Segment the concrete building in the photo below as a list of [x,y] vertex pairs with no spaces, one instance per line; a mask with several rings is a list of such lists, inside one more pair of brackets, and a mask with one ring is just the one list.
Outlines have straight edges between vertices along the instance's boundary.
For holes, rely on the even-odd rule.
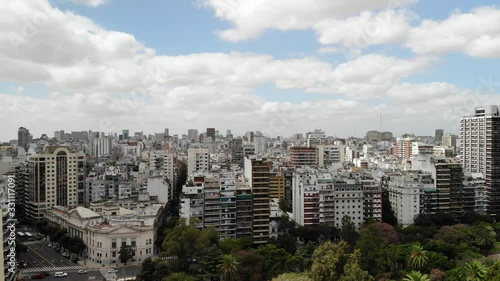
[[268,152],[267,151],[268,146],[267,139],[265,136],[255,136],[254,138],[255,154],[258,155],[263,155]]
[[231,160],[233,164],[236,164],[243,168],[244,159],[243,144],[243,140],[239,138],[236,139],[232,139],[230,140],[228,145],[229,151],[231,155]]
[[395,152],[397,157],[404,159],[410,159],[412,154],[412,143],[416,140],[412,137],[402,137],[396,139],[396,150]]
[[105,138],[95,138],[91,140],[90,154],[98,157],[111,155],[112,151],[112,139],[107,137],[103,137]]
[[308,166],[315,167],[317,164],[317,155],[316,148],[308,147],[292,147],[290,150],[290,162],[291,166],[295,167],[304,166]]
[[207,128],[206,133],[207,138],[211,138],[214,143],[216,139],[216,133],[215,128]]
[[131,246],[133,252],[133,256],[131,262],[141,262],[151,257],[156,253],[154,244],[156,236],[157,224],[161,219],[162,209],[162,205],[144,206],[146,205],[137,206],[136,211],[129,210],[113,205],[102,204],[94,206],[93,209],[79,207],[69,210],[66,208],[58,206],[53,206],[46,214],[46,219],[51,223],[65,228],[71,237],[76,236],[82,238],[87,247],[86,259],[92,262],[108,266],[120,264],[119,257],[120,248],[126,245]]
[[450,148],[453,150],[453,154],[455,154],[456,153],[457,139],[458,136],[448,133],[447,133],[443,135],[442,140],[442,146]]
[[334,164],[338,164],[342,165],[345,160],[345,151],[346,147],[343,145],[316,145],[316,151],[318,159],[317,164],[318,162],[318,167],[328,167]]
[[25,149],[26,152],[28,149],[28,144],[32,141],[32,137],[30,133],[29,134],[29,130],[24,127],[20,127],[18,130],[18,147],[21,147]]
[[434,138],[435,143],[439,143],[438,144],[442,142],[443,135],[444,131],[443,129],[436,129],[435,132],[435,140]]
[[270,195],[269,197],[270,172],[269,163],[263,159],[250,158],[245,158],[245,177],[249,182],[252,192],[253,202],[252,200],[253,214],[252,231],[254,244],[261,244],[269,242],[269,235]]
[[188,129],[188,140],[192,142],[198,142],[199,140],[199,134],[197,129]]
[[188,151],[188,176],[193,174],[194,172],[209,171],[209,153],[208,149],[200,148],[189,148]]
[[500,117],[499,106],[493,105],[482,107],[476,107],[472,115],[461,118],[460,129],[460,153],[462,165],[465,173],[479,173],[483,174],[486,183],[487,205],[487,210],[489,214],[496,215],[500,214],[500,149],[497,147],[500,142]]
[[410,145],[412,145],[411,150],[411,155],[432,155],[434,152],[434,145],[417,142],[414,142]]
[[25,208],[26,214],[28,219],[35,221],[41,220],[44,216],[44,212],[54,206],[63,206],[71,209],[85,204],[85,163],[86,159],[84,154],[71,152],[67,147],[48,146],[43,153],[30,156],[28,160],[29,185],[27,187],[27,198]]
[[285,177],[279,174],[271,174],[269,178],[269,194],[270,198],[274,198],[278,199],[285,198]]
[[413,175],[402,175],[400,176],[392,176],[388,184],[389,201],[393,212],[397,219],[399,225],[405,227],[414,223],[414,219],[422,212],[423,214],[424,208],[421,204],[425,187],[423,182],[418,181],[418,178]]

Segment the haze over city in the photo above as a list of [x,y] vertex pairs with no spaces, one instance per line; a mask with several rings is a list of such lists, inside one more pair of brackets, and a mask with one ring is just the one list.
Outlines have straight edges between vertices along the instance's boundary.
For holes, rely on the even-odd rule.
[[35,137],[61,129],[119,132],[123,129],[153,133],[169,127],[172,133],[183,134],[189,128],[215,127],[223,132],[230,128],[237,136],[251,130],[260,130],[267,136],[288,136],[321,127],[329,135],[342,137],[361,136],[368,130],[392,131],[395,136],[406,132],[418,135],[432,135],[436,127],[457,134],[460,116],[472,114],[474,106],[499,103],[500,10],[494,1],[451,1],[439,2],[406,0],[349,1],[349,5],[329,0],[302,1],[290,0],[273,3],[262,1],[194,0],[161,1],[75,0],[71,1],[22,0],[0,5],[3,19],[0,23],[0,117],[1,121],[0,141],[15,139],[19,126],[27,127]]

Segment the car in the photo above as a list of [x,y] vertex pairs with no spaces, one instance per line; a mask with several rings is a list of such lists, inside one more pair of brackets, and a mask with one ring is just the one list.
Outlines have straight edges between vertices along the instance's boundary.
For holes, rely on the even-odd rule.
[[111,273],[118,273],[118,270],[116,269],[110,269],[106,272]]
[[78,274],[86,274],[89,272],[86,270],[80,270],[79,269]]
[[61,277],[66,277],[69,275],[65,272],[56,272],[54,275],[54,277],[58,278]]
[[32,276],[31,277],[32,280],[39,279],[44,279],[45,276],[43,274],[39,273],[40,274],[36,274]]
[[43,274],[45,276],[50,276],[50,273],[48,272],[44,272],[40,273]]

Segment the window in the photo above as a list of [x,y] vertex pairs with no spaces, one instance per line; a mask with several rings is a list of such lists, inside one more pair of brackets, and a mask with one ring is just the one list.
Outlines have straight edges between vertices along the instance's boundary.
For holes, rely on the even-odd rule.
[[112,252],[112,257],[115,258],[116,256],[116,252]]

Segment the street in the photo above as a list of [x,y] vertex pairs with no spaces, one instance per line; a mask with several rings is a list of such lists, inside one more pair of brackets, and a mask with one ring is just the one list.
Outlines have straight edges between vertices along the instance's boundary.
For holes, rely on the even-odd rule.
[[28,245],[27,244],[28,250],[26,253],[20,253],[18,260],[26,260],[28,264],[26,268],[41,267],[58,267],[73,266],[77,265],[68,259],[64,257],[58,252],[56,252],[53,248],[46,246],[41,240],[40,242]]

